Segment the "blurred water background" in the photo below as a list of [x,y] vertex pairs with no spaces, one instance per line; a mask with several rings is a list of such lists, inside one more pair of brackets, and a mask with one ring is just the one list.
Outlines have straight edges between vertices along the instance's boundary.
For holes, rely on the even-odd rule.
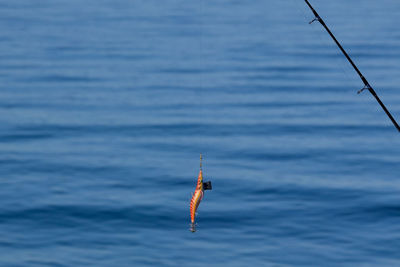
[[[251,1],[105,0],[13,1],[0,1],[0,266],[386,266],[400,266],[400,201],[399,154],[400,136],[372,96],[366,91],[359,96],[355,93],[364,86],[319,23],[307,24],[314,17],[303,1]],[[394,116],[400,121],[400,2],[396,0],[332,1],[315,0],[311,2],[348,51]],[[189,201],[197,179],[200,151],[204,154],[204,175],[213,182],[213,191],[207,191],[198,211],[198,232],[189,233]]]

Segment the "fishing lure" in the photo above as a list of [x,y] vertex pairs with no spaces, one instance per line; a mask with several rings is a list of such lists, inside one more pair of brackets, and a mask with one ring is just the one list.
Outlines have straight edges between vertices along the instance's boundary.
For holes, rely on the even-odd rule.
[[191,233],[196,231],[196,227],[195,218],[197,209],[204,195],[204,191],[207,190],[211,190],[212,188],[211,181],[205,182],[203,182],[202,165],[202,156],[200,153],[200,169],[197,184],[195,191],[192,196],[192,198],[190,204],[190,209],[191,225],[190,229]]

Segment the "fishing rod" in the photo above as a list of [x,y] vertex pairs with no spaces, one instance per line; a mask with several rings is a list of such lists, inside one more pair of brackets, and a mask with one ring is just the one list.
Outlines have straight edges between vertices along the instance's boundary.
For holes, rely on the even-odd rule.
[[358,94],[365,90],[367,90],[373,95],[393,124],[400,133],[400,127],[396,121],[383,103],[378,96],[375,91],[371,86],[347,53],[327,26],[323,20],[315,10],[309,2],[308,0],[305,0],[306,3],[312,11],[314,13],[315,17],[309,24],[314,23],[312,22],[317,21],[321,23],[321,24],[325,29],[334,41],[344,55],[350,63],[360,77],[363,83],[364,83],[364,87],[356,93],[358,93]]

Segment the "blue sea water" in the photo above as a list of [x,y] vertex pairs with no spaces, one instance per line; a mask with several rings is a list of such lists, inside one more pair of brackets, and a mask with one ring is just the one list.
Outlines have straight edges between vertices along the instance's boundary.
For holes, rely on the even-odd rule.
[[[357,95],[362,83],[319,23],[307,24],[314,17],[303,1],[248,1],[108,0],[12,1],[0,1],[0,266],[400,266],[400,172],[399,160],[400,136],[368,91]],[[334,1],[315,0],[311,2],[348,51],[394,116],[400,121],[400,2],[396,0]],[[213,191],[207,191],[198,211],[198,232],[189,232],[189,201],[197,179],[200,152],[204,155],[203,172],[213,182]]]

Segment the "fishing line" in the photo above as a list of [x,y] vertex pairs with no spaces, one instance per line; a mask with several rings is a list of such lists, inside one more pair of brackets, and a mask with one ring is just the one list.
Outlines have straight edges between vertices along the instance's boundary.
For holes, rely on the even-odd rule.
[[204,82],[203,84],[205,66],[204,61],[204,46],[203,42],[204,42],[203,38],[204,38],[203,34],[204,28],[204,0],[200,0],[200,5],[199,28],[200,32],[199,37],[199,46],[200,52],[199,50],[200,57],[199,62],[200,64],[199,69],[200,73],[199,92],[199,97],[200,101],[198,102],[200,106],[198,112],[200,113],[199,118],[199,128],[203,130],[199,131],[200,135],[199,137],[200,141],[199,147],[201,151],[197,151],[200,153],[203,153],[204,147],[204,137],[205,133],[204,130],[205,128],[203,124],[204,124]]
[[[335,57],[333,57],[333,58],[335,62],[330,64],[330,65],[334,65],[339,67],[344,76],[349,83],[351,88],[358,88],[356,87],[360,85],[359,84],[355,82],[355,79],[350,77],[348,63],[342,60],[344,60],[341,56],[340,58],[340,53],[337,53]],[[317,29],[317,27],[312,24],[311,24],[309,28],[311,28],[314,34],[319,40],[320,45],[324,47],[334,47],[326,38],[326,36],[321,31]],[[304,7],[305,6],[299,6],[296,10],[299,14],[300,12],[304,19],[304,22],[308,22],[312,18],[312,14],[310,17],[310,14],[306,14]],[[292,0],[292,2],[299,3],[298,0]]]
[[[339,67],[339,69],[343,74],[347,81],[351,84],[350,88],[357,88],[358,84],[355,81],[355,80],[350,77],[349,71],[349,67],[348,65],[341,56],[339,52],[335,52],[335,56],[333,57],[334,63],[329,64],[329,65],[333,65]],[[313,25],[311,25],[311,27],[318,37],[320,44],[326,47],[327,49],[330,48],[337,49],[332,44],[328,42],[328,41],[321,31],[317,29],[317,27]],[[311,18],[309,17],[306,19],[308,20]]]

